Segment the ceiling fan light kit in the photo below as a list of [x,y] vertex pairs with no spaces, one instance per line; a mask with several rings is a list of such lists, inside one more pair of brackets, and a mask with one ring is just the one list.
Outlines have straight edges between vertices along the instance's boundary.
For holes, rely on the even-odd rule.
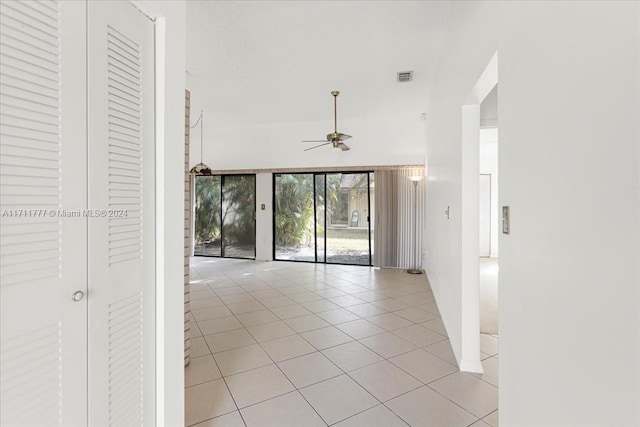
[[334,132],[327,134],[326,139],[327,143],[325,140],[306,140],[302,142],[323,142],[323,143],[310,148],[303,150],[308,151],[317,148],[331,144],[335,148],[339,148],[343,151],[351,150],[343,141],[352,137],[346,134],[341,133],[337,131],[337,96],[341,93],[338,91],[332,91],[331,94],[334,98]]

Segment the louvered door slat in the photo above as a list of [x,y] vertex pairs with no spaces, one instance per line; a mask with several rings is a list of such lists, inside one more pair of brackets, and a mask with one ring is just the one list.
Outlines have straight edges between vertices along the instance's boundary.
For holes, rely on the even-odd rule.
[[89,62],[91,113],[89,117],[90,208],[122,213],[102,218],[92,218],[89,222],[89,241],[92,276],[90,286],[100,290],[105,298],[91,307],[90,323],[96,326],[96,334],[109,339],[96,344],[98,350],[91,356],[93,363],[90,410],[90,421],[101,424],[107,419],[110,426],[153,425],[153,351],[154,239],[153,196],[154,166],[153,111],[153,24],[127,2],[111,2],[107,8],[100,2],[89,3],[89,25],[94,30],[89,33],[89,49],[97,55]]
[[[26,3],[14,3],[2,2],[0,17],[3,29],[0,35],[0,58],[3,65],[0,83],[0,138],[0,176],[2,180],[0,192],[0,205],[5,209],[61,209],[62,193],[59,183],[61,176],[61,87],[59,16],[57,8],[44,14]],[[56,247],[48,250],[48,258],[59,259],[61,255],[60,235],[62,226],[60,220],[46,222],[39,227],[39,235],[33,235],[33,230],[27,227],[20,227],[21,219],[5,214],[0,227],[3,237],[0,248],[4,254],[0,279],[2,287],[20,284],[29,279],[60,278],[60,262],[42,262],[33,269],[24,268],[29,259],[28,252],[20,249],[24,244],[36,244],[41,236],[45,241],[56,243]],[[23,187],[22,178],[28,178],[31,166],[49,178],[51,185],[44,187]],[[34,74],[23,74],[17,68],[10,68],[11,64],[34,64]],[[29,39],[46,39],[46,48],[27,43]],[[42,121],[42,115],[35,115],[31,111],[43,112],[48,119]],[[47,149],[36,149],[33,144],[46,145]],[[30,109],[25,111],[25,105],[30,105]]]
[[[128,108],[131,112],[124,121],[119,109],[109,107],[108,115],[109,141],[108,157],[109,161],[109,209],[142,211],[142,153],[141,139],[142,117],[140,105],[142,101],[141,86],[141,66],[140,45],[109,25],[107,32],[108,82],[108,96]],[[136,222],[123,216],[109,219],[109,263],[113,264],[130,261],[140,257],[142,248],[141,215],[139,215]],[[122,198],[123,193],[127,198]]]
[[52,425],[61,425],[60,411],[62,402],[59,390],[59,378],[62,374],[60,361],[61,355],[61,324],[55,324],[41,330],[34,331],[29,334],[9,340],[3,341],[1,373],[2,379],[1,391],[4,398],[11,398],[11,405],[2,405],[2,425],[39,425],[40,420],[46,420]]
[[86,342],[86,305],[72,303],[70,293],[81,288],[86,291],[86,258],[81,249],[86,243],[86,229],[81,218],[66,218],[58,213],[66,209],[73,210],[86,206],[86,167],[79,160],[85,156],[85,114],[84,68],[85,42],[77,36],[84,33],[83,20],[85,9],[83,2],[1,1],[0,6],[0,201],[2,214],[0,218],[0,340],[0,426],[34,426],[81,425],[86,423]]

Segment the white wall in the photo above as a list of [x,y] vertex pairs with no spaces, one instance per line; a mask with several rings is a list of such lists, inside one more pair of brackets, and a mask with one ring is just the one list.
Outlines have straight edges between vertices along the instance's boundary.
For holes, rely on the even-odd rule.
[[[327,146],[308,151],[303,150],[318,144],[301,143],[302,140],[325,140],[327,134],[333,130],[333,124],[330,120],[315,122],[288,122],[273,124],[245,124],[241,126],[227,126],[214,119],[205,109],[205,122],[203,142],[204,163],[217,170],[287,168],[322,167],[329,169],[344,166],[403,165],[420,164],[425,155],[424,138],[424,123],[419,112],[409,116],[389,115],[364,119],[340,120],[338,130],[353,136],[347,143],[351,150],[345,151]],[[204,103],[203,93],[194,86],[189,88],[192,92],[192,111],[199,111]],[[192,162],[200,161],[200,138],[198,129],[193,129],[197,131],[192,137],[191,156]],[[331,116],[331,98],[326,116]]]
[[[272,173],[258,173],[256,176],[256,260],[263,261],[268,261],[273,259],[273,200],[272,188],[273,182]],[[261,204],[265,204],[265,210],[261,209]]]
[[184,155],[185,26],[185,3],[181,1],[140,0],[133,2],[151,17],[162,18],[155,26],[165,29],[156,34],[157,51],[156,66],[157,87],[156,92],[157,112],[156,125],[157,149],[156,153],[157,225],[156,237],[157,249],[157,303],[156,307],[157,321],[157,364],[157,415],[156,422],[158,426],[175,426],[184,425],[184,324],[183,249],[182,245],[184,221]]
[[[500,205],[511,205],[512,235],[500,237],[500,424],[510,426],[628,426],[640,424],[639,282],[640,239],[639,66],[639,3],[633,2],[457,2],[452,15],[452,24],[428,110],[427,271],[457,358],[462,349],[461,268],[461,107],[494,52],[499,52]],[[442,211],[450,204],[452,217],[448,221]]]
[[[205,110],[204,162],[216,169],[288,168],[419,164],[425,159],[424,124],[421,118],[436,68],[442,39],[445,33],[450,2],[341,0],[337,1],[187,1],[187,58],[193,110]],[[334,128],[332,90],[338,90],[338,131],[351,135],[349,152],[327,148],[303,152],[308,146],[300,142],[305,139],[324,139]],[[396,72],[413,70],[413,82],[397,83]],[[193,156],[200,158],[199,146],[193,145]]]

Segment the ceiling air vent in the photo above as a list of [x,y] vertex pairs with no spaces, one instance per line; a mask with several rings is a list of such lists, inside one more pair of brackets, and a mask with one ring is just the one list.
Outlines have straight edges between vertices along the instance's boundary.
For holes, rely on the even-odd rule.
[[412,81],[413,77],[413,72],[411,71],[405,71],[401,72],[398,72],[397,75],[397,81],[400,82],[408,82]]

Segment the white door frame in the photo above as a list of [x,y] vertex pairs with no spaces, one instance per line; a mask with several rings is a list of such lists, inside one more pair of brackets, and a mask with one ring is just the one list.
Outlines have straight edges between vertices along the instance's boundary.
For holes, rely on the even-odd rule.
[[[184,144],[174,144],[177,128],[184,139],[184,80],[180,90],[181,106],[170,102],[177,102],[175,86],[176,80],[175,71],[184,75],[185,70],[175,70],[176,63],[167,63],[167,56],[175,55],[178,40],[185,36],[179,32],[183,27],[179,17],[168,15],[173,8],[169,2],[148,0],[128,0],[155,23],[155,69],[156,157],[155,161],[156,175],[156,356],[156,427],[181,425],[184,421],[184,305],[182,301],[184,289],[183,284],[183,247],[170,242],[183,241],[184,207],[175,204],[175,200],[183,200],[184,194]],[[173,116],[177,109],[181,111],[179,116]],[[171,168],[175,158],[176,169]],[[179,128],[172,124],[179,121]]]
[[480,105],[498,82],[498,53],[495,52],[462,106],[462,143],[461,152],[462,174],[461,179],[462,195],[461,218],[462,239],[461,247],[462,305],[461,333],[462,351],[460,363],[460,371],[483,373],[480,355],[479,283],[479,208],[478,204],[479,196],[479,186],[478,182],[479,166]]
[[183,2],[156,0],[129,0],[140,10],[155,21],[156,65],[156,268],[156,421],[157,427],[183,425],[184,418],[184,249],[182,244],[174,244],[184,240],[184,143],[175,143],[184,140],[184,100],[185,80],[186,7]]

